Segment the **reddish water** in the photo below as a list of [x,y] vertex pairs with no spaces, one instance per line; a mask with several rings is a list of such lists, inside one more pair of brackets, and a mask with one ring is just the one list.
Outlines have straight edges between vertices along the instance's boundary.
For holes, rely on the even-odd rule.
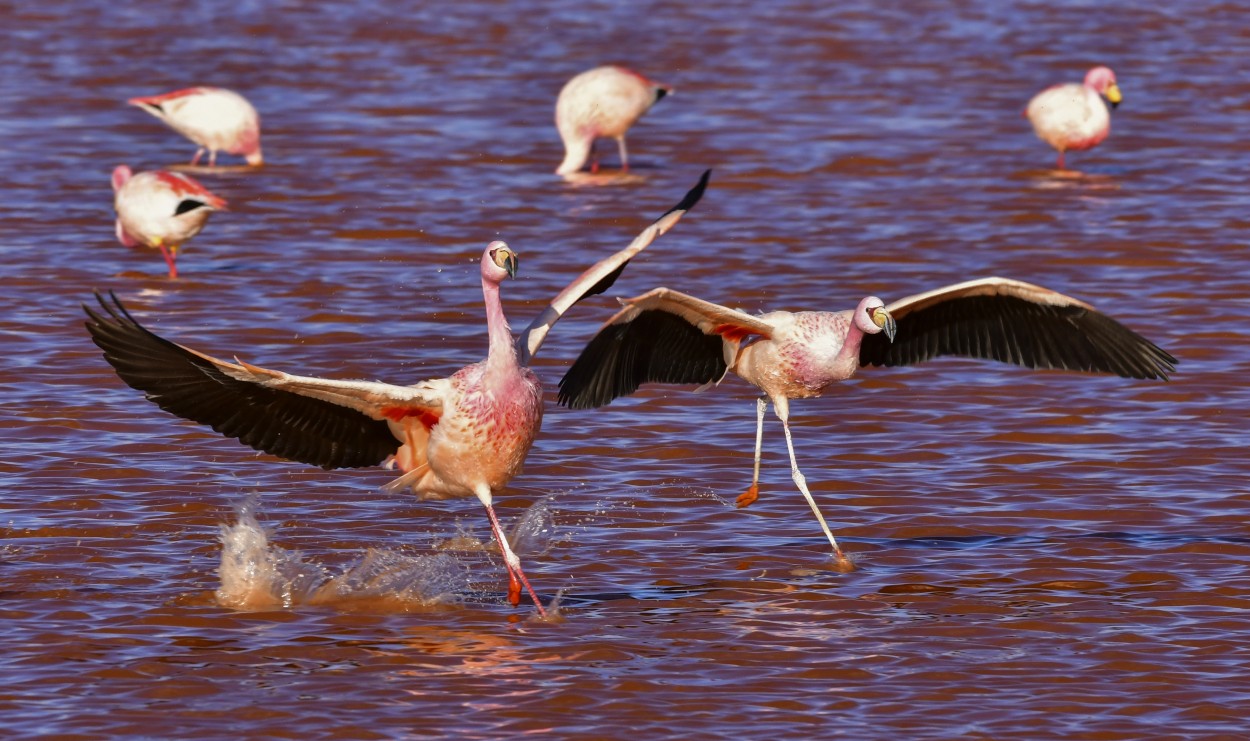
[[[1250,708],[1250,547],[1247,198],[1248,13],[1238,4],[920,2],[892,11],[876,3],[460,3],[453,12],[362,2],[208,5],[125,11],[81,1],[0,8],[4,290],[0,293],[3,558],[0,723],[7,737],[487,737],[547,731],[563,737],[1147,738],[1241,737]],[[633,264],[613,293],[628,296],[661,284],[743,308],[850,308],[867,292],[890,299],[975,276],[996,274],[1034,281],[1089,300],[1176,354],[1180,369],[1170,384],[1037,372],[958,359],[865,374],[828,398],[793,405],[799,462],[858,571],[837,574],[811,514],[791,483],[779,423],[768,417],[761,501],[746,511],[730,506],[749,480],[755,397],[737,380],[704,395],[657,387],[591,414],[549,406],[544,433],[499,509],[544,600],[560,595],[559,620],[542,621],[503,602],[504,575],[476,501],[429,502],[378,493],[391,474],[378,470],[331,472],[275,460],[165,414],[119,382],[83,331],[80,303],[111,288],[157,331],[201,350],[295,372],[407,382],[444,375],[485,353],[477,259],[485,242],[503,237],[521,253],[521,277],[505,285],[505,306],[518,327],[587,263],[621,246],[713,166],[713,185],[697,210]],[[230,204],[189,247],[171,284],[157,255],[126,250],[112,240],[109,171],[122,161],[142,170],[187,161],[194,147],[123,100],[203,82],[243,90],[264,114],[266,168],[201,174]],[[562,156],[551,120],[555,94],[568,76],[607,60],[623,61],[677,88],[630,135],[636,177],[578,188],[550,175]],[[1082,175],[1060,178],[1019,113],[1032,92],[1103,62],[1117,70],[1125,99],[1103,146],[1068,158]],[[557,327],[536,365],[549,390],[614,303],[601,296]],[[224,548],[255,570],[219,573]]]

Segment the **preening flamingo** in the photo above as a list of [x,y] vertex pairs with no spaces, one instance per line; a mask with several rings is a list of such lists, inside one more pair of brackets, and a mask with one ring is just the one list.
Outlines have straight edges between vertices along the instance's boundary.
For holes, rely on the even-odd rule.
[[448,377],[405,386],[383,383],[297,376],[248,364],[221,360],[163,339],[142,326],[113,295],[111,302],[97,295],[103,312],[86,307],[88,331],[122,379],[164,410],[207,426],[254,448],[284,458],[329,468],[395,465],[404,473],[386,487],[393,490],[409,487],[423,500],[476,496],[485,507],[509,576],[509,600],[517,606],[522,583],[541,615],[545,613],[496,519],[492,498],[518,473],[540,427],[543,408],[541,384],[528,366],[550,329],[579,299],[606,291],[633,257],[680,220],[700,200],[710,175],[706,173],[680,203],[644,230],[628,247],[596,263],[562,290],[514,341],[500,301],[500,283],[517,272],[518,255],[502,241],[490,242],[481,258],[481,282],[486,308],[489,343],[486,359],[465,367]]
[[187,175],[173,172],[155,171],[135,173],[126,165],[118,165],[113,172],[114,205],[116,213],[115,232],[118,240],[127,247],[144,246],[159,249],[168,267],[170,278],[177,278],[176,257],[181,245],[200,232],[213,211],[227,210],[227,202]]
[[753,316],[662,287],[623,302],[624,306],[592,339],[559,383],[558,402],[573,408],[599,407],[647,382],[719,384],[729,370],[759,389],[753,482],[737,502],[743,508],[757,499],[765,400],[771,400],[785,432],[793,480],[812,509],[841,566],[851,567],[826,523],[797,464],[788,421],[790,399],[822,396],[834,383],[850,378],[861,365],[906,366],[944,354],[989,359],[1030,367],[1109,373],[1131,378],[1166,379],[1177,359],[1085,302],[1036,285],[994,276],[948,286],[886,304],[877,297],[863,298],[853,312],[774,312]]
[[190,164],[196,166],[207,149],[209,156],[209,165],[215,165],[218,151],[244,156],[249,165],[256,166],[264,164],[260,141],[260,120],[257,111],[247,99],[234,91],[213,87],[194,87],[157,95],[128,99],[128,103],[148,112],[199,146]]
[[1110,112],[1104,99],[1114,108],[1121,102],[1122,96],[1113,71],[1106,66],[1098,66],[1089,70],[1082,83],[1059,84],[1045,89],[1030,100],[1025,112],[1038,137],[1058,151],[1057,169],[1065,169],[1064,152],[1088,150],[1103,141],[1110,132]]
[[585,166],[587,159],[592,159],[592,171],[598,171],[598,161],[592,157],[596,138],[612,138],[618,142],[622,170],[629,170],[625,135],[628,129],[658,101],[672,92],[671,88],[652,81],[638,73],[621,66],[601,66],[576,75],[562,88],[556,104],[555,122],[566,151],[565,158],[555,173],[563,175],[577,172]]

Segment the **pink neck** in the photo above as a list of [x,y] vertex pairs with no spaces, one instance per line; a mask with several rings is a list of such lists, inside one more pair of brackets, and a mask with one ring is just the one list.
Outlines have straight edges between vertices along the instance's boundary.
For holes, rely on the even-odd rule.
[[864,333],[852,319],[843,344],[836,358],[835,364],[839,367],[849,368],[851,375],[859,367],[859,355]]
[[515,345],[511,330],[502,308],[499,293],[499,284],[488,280],[484,276],[482,283],[489,335],[488,361],[493,365],[501,364],[511,367],[518,365]]

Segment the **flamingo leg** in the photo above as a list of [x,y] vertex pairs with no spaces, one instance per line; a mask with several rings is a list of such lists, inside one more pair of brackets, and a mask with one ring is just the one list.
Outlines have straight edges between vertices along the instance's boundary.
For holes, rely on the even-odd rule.
[[1057,161],[1057,170],[1065,170],[1065,156],[1063,151],[1059,151]]
[[518,605],[520,600],[520,587],[518,580],[525,588],[531,597],[541,617],[546,617],[546,612],[533,590],[521,567],[519,559],[511,549],[490,503],[485,503],[494,536],[500,546],[508,573],[510,582],[509,591],[509,601],[514,607]]
[[746,492],[737,497],[737,508],[744,508],[755,502],[758,498],[758,483],[761,458],[763,421],[767,403],[766,399],[762,396],[757,398],[757,425],[752,483]]
[[215,166],[215,163],[217,151],[216,149],[211,149],[209,157],[209,166]]
[[621,168],[622,172],[628,172],[629,168],[626,143],[624,135],[618,139],[618,144],[621,162]]
[[823,532],[831,543],[837,562],[845,568],[853,568],[850,561],[842,552],[806,484],[805,478],[799,470],[793,446],[791,433],[788,423],[788,401],[784,398],[774,399],[774,407],[778,416],[782,421],[792,468],[792,477],[795,483],[807,501],[818,521]]
[[593,174],[597,174],[599,169],[599,164],[596,145],[597,145],[597,139],[592,139],[590,147],[590,172]]
[[162,244],[157,244],[160,250],[164,259],[167,264],[169,272],[169,276],[172,280],[177,278],[176,260],[174,251],[176,248],[171,249]]
[[197,165],[204,153],[206,151],[204,147],[199,147],[196,152],[190,164],[193,166]]

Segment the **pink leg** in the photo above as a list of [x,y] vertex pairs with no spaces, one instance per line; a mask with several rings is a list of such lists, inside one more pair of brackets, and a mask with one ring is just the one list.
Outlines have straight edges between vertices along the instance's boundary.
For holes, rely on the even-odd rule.
[[1060,151],[1058,155],[1057,164],[1057,170],[1065,170],[1065,161],[1064,152]]
[[169,277],[173,280],[178,278],[174,253],[163,244],[158,246],[169,269]]
[[197,165],[205,151],[205,147],[200,147],[195,154],[190,164],[193,166]]
[[520,566],[520,563],[508,544],[491,505],[486,505],[494,536],[499,544],[510,579],[509,600],[514,607],[518,605],[520,600],[520,588],[517,583],[518,579],[530,595],[541,617],[546,617],[546,613]]

